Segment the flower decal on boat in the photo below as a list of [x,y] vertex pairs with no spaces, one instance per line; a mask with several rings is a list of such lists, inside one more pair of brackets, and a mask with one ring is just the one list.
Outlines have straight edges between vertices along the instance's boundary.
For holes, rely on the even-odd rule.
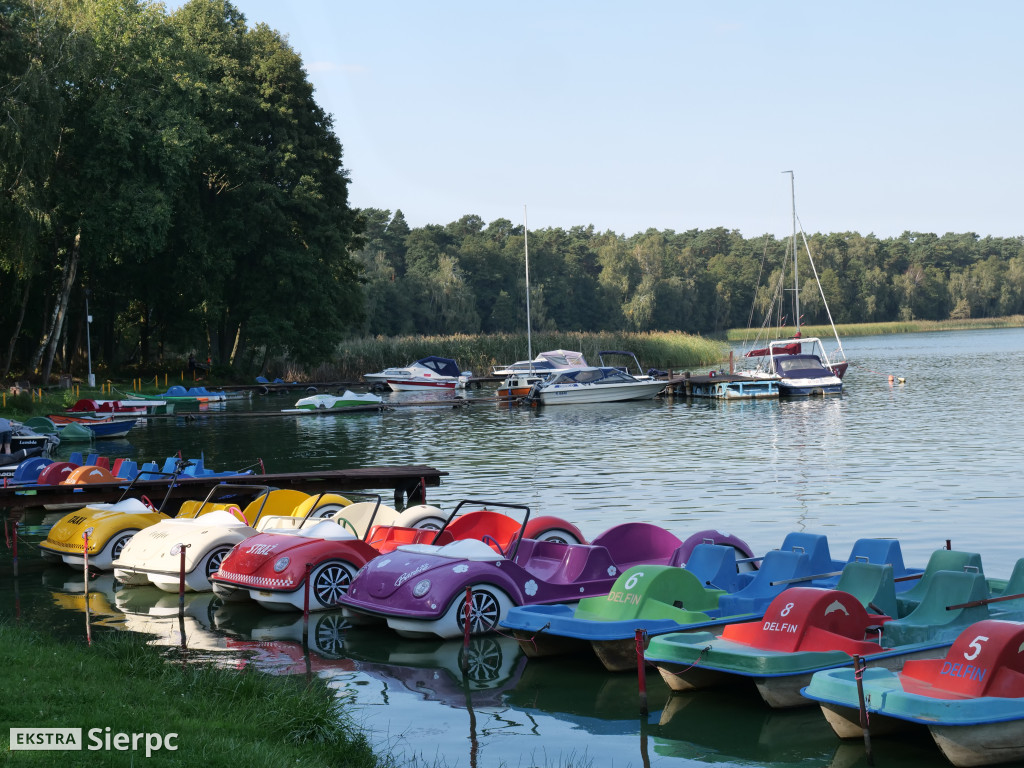
[[453,573],[465,573],[468,569],[468,565],[464,564],[460,564],[453,567]]
[[532,596],[536,595],[538,588],[537,581],[531,579],[524,584],[524,591],[528,596]]
[[609,566],[607,572],[610,577],[616,575],[617,571],[616,567],[614,566]]
[[382,558],[376,562],[376,567],[381,568],[386,567],[390,562],[390,558]]

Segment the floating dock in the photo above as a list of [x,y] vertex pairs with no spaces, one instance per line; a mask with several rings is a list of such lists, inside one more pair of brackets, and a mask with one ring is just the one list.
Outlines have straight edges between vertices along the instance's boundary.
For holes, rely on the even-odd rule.
[[[167,496],[169,508],[176,509],[183,500],[204,499],[215,485],[227,483],[266,485],[275,488],[289,488],[309,494],[336,492],[393,489],[396,508],[402,508],[408,504],[423,503],[426,497],[425,488],[440,486],[441,477],[449,474],[432,467],[412,465],[408,466],[381,466],[356,469],[311,472],[198,477],[161,478],[136,482],[132,488],[132,496],[146,495],[157,504]],[[66,485],[40,485],[0,488],[0,508],[12,511],[52,504],[67,504],[80,502],[83,507],[96,502],[115,502],[121,498],[128,482]]]

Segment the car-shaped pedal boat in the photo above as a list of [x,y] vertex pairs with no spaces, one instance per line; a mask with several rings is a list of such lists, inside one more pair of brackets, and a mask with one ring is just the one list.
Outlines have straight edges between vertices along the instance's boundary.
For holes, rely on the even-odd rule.
[[[112,564],[115,578],[127,587],[150,583],[164,591],[178,592],[183,583],[187,591],[203,592],[212,589],[208,578],[218,570],[225,555],[237,544],[263,530],[276,526],[291,527],[326,510],[333,511],[350,503],[348,499],[332,494],[313,496],[292,489],[273,489],[264,485],[221,484],[213,487],[205,499],[197,505],[186,501],[176,517],[163,520],[135,534]],[[235,500],[256,497],[241,510]],[[229,497],[228,503],[217,500]]]
[[[159,507],[155,505],[144,495],[137,499],[133,487],[137,478],[129,483],[118,501],[94,503],[66,514],[52,526],[45,540],[39,544],[43,558],[51,560],[60,560],[69,565],[82,566],[87,555],[91,567],[98,570],[110,570],[114,561],[134,534],[172,516],[161,511],[165,506],[173,484],[168,482],[167,494]],[[184,469],[186,462],[179,462],[179,471],[171,475],[172,479]]]
[[[212,578],[214,592],[226,600],[251,599],[270,610],[323,610],[337,607],[357,571],[373,558],[407,544],[449,542],[462,538],[490,539],[506,544],[519,529],[516,523],[510,524],[506,515],[485,509],[465,510],[466,502],[461,502],[449,516],[436,507],[425,505],[412,506],[400,513],[380,503],[367,502],[342,509],[330,519],[289,530],[265,531],[245,541],[226,556],[219,570]],[[531,532],[557,540],[584,540],[576,526],[560,518],[545,517],[534,520]]]
[[[800,693],[816,671],[846,666],[855,654],[875,666],[897,669],[912,658],[932,658],[941,655],[965,626],[985,618],[1024,616],[1014,608],[988,608],[993,595],[984,574],[973,568],[960,571],[935,570],[927,576],[921,601],[904,614],[897,608],[892,614],[876,613],[876,606],[897,604],[891,566],[859,562],[847,564],[837,588],[792,587],[774,598],[761,621],[727,625],[718,636],[709,632],[665,634],[653,638],[644,655],[673,690],[686,690],[718,684],[752,681],[765,702],[776,709],[810,704]],[[975,553],[960,553],[970,558],[979,558]]]
[[946,758],[955,766],[981,766],[1024,759],[1024,637],[1024,623],[992,619],[975,623],[963,629],[943,658],[908,660],[900,671],[850,666],[816,673],[803,691],[804,696],[818,703],[835,733],[843,739],[864,737],[860,714],[861,695],[872,735],[882,735],[910,728],[927,729]]
[[[636,670],[636,631],[642,631],[645,643],[653,635],[687,631],[711,631],[726,624],[759,619],[775,596],[793,585],[833,586],[839,579],[844,565],[854,561],[895,563],[901,576],[906,574],[898,541],[891,539],[860,539],[854,544],[847,562],[832,560],[826,535],[796,531],[786,535],[781,547],[762,557],[753,557],[747,544],[734,536],[713,530],[696,535],[704,537],[682,561],[673,561],[670,566],[638,566],[621,575],[607,596],[585,598],[576,605],[533,605],[514,607],[501,625],[513,632],[525,654],[534,657],[575,652],[590,646],[608,671]],[[752,571],[750,563],[760,563],[761,567]]]
[[707,532],[695,535],[688,545],[666,529],[647,523],[626,523],[611,527],[588,544],[540,540],[528,537],[529,508],[521,505],[491,503],[495,507],[505,507],[525,513],[516,535],[507,543],[491,540],[465,540],[439,546],[405,546],[373,562],[359,573],[342,602],[345,614],[355,623],[383,621],[402,636],[450,638],[464,636],[468,617],[470,635],[495,631],[513,606],[532,604],[574,603],[585,597],[607,594],[621,573],[638,564],[665,564],[673,560],[681,546],[694,547]]

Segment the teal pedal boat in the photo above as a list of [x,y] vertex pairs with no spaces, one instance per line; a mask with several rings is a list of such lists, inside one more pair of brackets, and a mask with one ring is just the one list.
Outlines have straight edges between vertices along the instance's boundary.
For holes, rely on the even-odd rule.
[[[966,625],[996,616],[1009,618],[1018,613],[1012,609],[990,609],[989,601],[995,593],[979,568],[970,566],[965,570],[925,570],[920,600],[901,615],[891,566],[856,561],[847,565],[836,589],[794,586],[774,598],[760,621],[726,625],[721,632],[673,633],[653,637],[645,654],[672,690],[687,690],[721,684],[753,682],[765,702],[776,709],[810,704],[800,693],[815,672],[849,665],[853,656],[863,657],[869,665],[899,669],[907,659],[939,657]],[[980,563],[980,555],[959,552],[962,559]]]
[[927,729],[943,754],[954,766],[979,766],[1021,760],[1024,752],[1024,622],[991,619],[972,624],[962,631],[943,658],[907,661],[900,672],[880,668],[856,669],[852,666],[817,672],[803,691],[804,696],[819,703],[828,722],[840,738],[862,738],[865,730],[861,724],[857,674],[861,671],[861,686],[870,734],[879,735],[911,729]]

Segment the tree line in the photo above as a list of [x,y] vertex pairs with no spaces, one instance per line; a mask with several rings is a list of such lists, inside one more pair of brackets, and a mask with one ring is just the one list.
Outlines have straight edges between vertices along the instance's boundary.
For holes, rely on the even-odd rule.
[[[775,309],[792,306],[794,244],[791,237],[762,236],[745,238],[737,231],[720,228],[679,232],[653,229],[629,237],[582,226],[528,231],[504,218],[485,225],[478,216],[468,215],[446,226],[432,225],[410,230],[401,211],[363,209],[365,245],[359,252],[365,275],[366,331],[381,334],[517,332],[525,329],[525,260],[529,257],[531,326],[536,329],[571,331],[679,331],[714,334],[758,324]],[[846,232],[829,234],[799,235],[796,244],[801,324],[853,323],[996,317],[1024,313],[1024,237],[980,237],[974,233],[941,235],[913,232],[886,239]],[[780,318],[792,326],[793,312]]]
[[[377,336],[523,333],[526,325],[526,258],[529,253],[531,326],[538,331],[681,331],[709,335],[759,322],[793,281],[789,238],[744,236],[732,229],[653,230],[628,236],[584,226],[529,231],[505,218],[487,223],[474,214],[446,224],[409,227],[401,210],[355,209],[349,205],[349,179],[331,117],[317,104],[300,57],[276,30],[248,22],[228,0],[191,0],[173,12],[146,0],[0,0],[0,327],[2,376],[23,371],[44,382],[57,372],[83,373],[87,356],[99,365],[122,367],[196,356],[243,370],[259,369],[268,356],[286,356],[302,365],[329,360],[348,339]],[[888,239],[850,232],[807,236],[828,306],[820,297],[805,250],[799,249],[801,323],[857,323],[990,317],[1024,313],[1024,238],[908,232]]]

